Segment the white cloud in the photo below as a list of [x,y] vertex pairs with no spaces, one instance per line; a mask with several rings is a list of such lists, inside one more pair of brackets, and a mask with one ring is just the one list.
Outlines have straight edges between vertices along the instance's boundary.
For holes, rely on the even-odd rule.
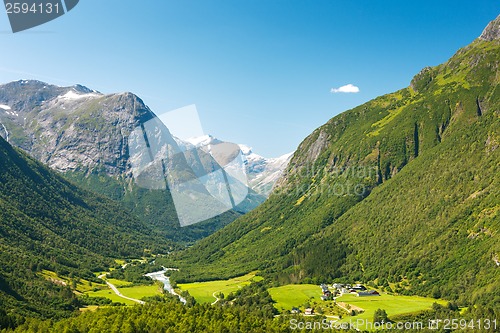
[[348,84],[337,88],[333,88],[331,89],[331,93],[356,93],[360,92],[360,89],[356,86],[352,84]]

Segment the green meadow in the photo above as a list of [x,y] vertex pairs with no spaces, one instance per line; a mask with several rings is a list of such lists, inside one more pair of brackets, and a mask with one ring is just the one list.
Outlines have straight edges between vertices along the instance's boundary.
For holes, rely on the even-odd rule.
[[[141,299],[145,297],[153,296],[162,294],[162,288],[159,284],[147,285],[140,285],[132,286],[130,282],[116,279],[105,279],[109,282],[116,286],[121,293],[125,296],[136,299]],[[114,302],[118,302],[123,303],[127,305],[136,305],[137,303],[133,301],[122,298],[117,295],[108,286],[101,285],[103,286],[98,286],[100,290],[94,291],[89,291],[84,293],[90,297],[104,297],[109,299]]]
[[[346,294],[336,299],[337,302],[345,303],[348,309],[353,308],[353,309],[362,308],[363,312],[355,316],[345,316],[340,322],[347,322],[362,319],[365,321],[373,321],[374,314],[377,309],[381,309],[385,310],[390,318],[400,315],[417,313],[432,308],[433,303],[438,303],[445,306],[446,301],[417,296],[397,296],[385,294],[378,296],[359,297],[352,294]],[[333,301],[321,301],[321,290],[318,285],[304,284],[293,284],[272,288],[268,290],[275,303],[275,307],[280,311],[291,310],[294,306],[304,310],[304,305],[307,301],[313,307],[322,307],[325,311],[331,304],[333,307]]]
[[127,281],[115,279],[109,278],[107,278],[106,281],[112,284],[118,288],[121,288],[133,285],[133,283]]
[[75,286],[73,284],[73,279],[66,277],[57,275],[55,272],[47,270],[41,270],[40,275],[51,282],[60,284],[69,285],[73,288],[76,293],[84,293],[90,291],[92,291],[95,287],[104,286],[104,284],[101,285],[94,282],[94,283],[84,279],[76,279],[77,282]]
[[237,277],[227,280],[220,280],[204,282],[199,282],[183,284],[178,284],[178,288],[182,290],[186,290],[200,303],[211,303],[215,301],[214,293],[216,294],[221,292],[226,296],[244,286],[249,284],[253,281],[258,281],[262,280],[262,277],[256,276],[256,272],[252,272],[243,276]]
[[113,302],[123,303],[127,305],[135,305],[138,303],[123,298],[118,296],[110,289],[106,287],[106,289],[102,289],[97,291],[91,291],[84,294],[88,295],[90,297],[104,297],[109,299]]
[[446,301],[417,296],[397,296],[385,294],[378,296],[361,297],[351,294],[347,294],[337,298],[337,301],[361,308],[365,311],[353,317],[344,317],[340,322],[347,322],[351,320],[363,319],[365,321],[373,321],[375,311],[378,309],[382,309],[386,311],[389,318],[399,315],[417,313],[426,310],[431,309],[433,304],[438,303],[444,305],[448,303]]
[[140,298],[158,295],[162,295],[162,288],[159,284],[156,284],[152,285],[140,285],[131,287],[119,288],[118,288],[121,293],[125,296],[137,299],[142,299]]
[[321,289],[318,285],[304,284],[292,284],[268,289],[269,292],[272,298],[276,303],[274,307],[280,311],[286,310],[290,310],[294,307],[298,307],[300,306],[312,298],[319,301],[321,294]]

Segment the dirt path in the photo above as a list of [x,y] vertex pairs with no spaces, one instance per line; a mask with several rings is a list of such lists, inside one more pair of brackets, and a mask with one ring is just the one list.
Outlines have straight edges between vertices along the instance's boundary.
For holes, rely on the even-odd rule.
[[124,295],[120,292],[116,286],[104,279],[110,273],[105,273],[98,276],[98,278],[103,279],[108,286],[108,287],[112,289],[116,295],[122,298],[141,304],[145,304],[145,302],[141,300],[135,299]]
[[219,300],[219,299],[216,295],[216,293],[218,293],[217,291],[213,293],[212,296],[216,299],[215,301],[211,303],[211,305],[215,305]]
[[[336,302],[337,305],[348,312],[350,312],[352,310],[364,312],[365,310],[357,306],[342,302]],[[349,304],[350,308],[347,307]]]

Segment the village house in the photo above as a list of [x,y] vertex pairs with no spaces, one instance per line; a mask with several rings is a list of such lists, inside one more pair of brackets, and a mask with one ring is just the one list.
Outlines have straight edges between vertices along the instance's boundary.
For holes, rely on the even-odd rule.
[[368,291],[361,291],[357,292],[357,296],[359,297],[374,296],[380,296],[379,292],[378,292],[375,290],[372,290]]
[[352,293],[354,293],[360,291],[366,291],[367,289],[366,287],[360,284],[356,284],[358,285],[353,286],[348,290]]
[[359,296],[374,296],[379,295],[378,292],[374,291],[368,291],[368,290],[363,284],[359,284],[359,283],[354,285],[337,283],[333,283],[331,287],[335,289],[335,293],[345,294],[349,294],[350,293]]
[[313,315],[314,313],[313,309],[311,308],[306,308],[304,312],[305,315]]

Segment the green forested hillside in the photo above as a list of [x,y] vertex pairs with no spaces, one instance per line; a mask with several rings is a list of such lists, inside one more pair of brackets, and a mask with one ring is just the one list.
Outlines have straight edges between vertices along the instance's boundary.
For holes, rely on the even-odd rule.
[[146,225],[147,225],[159,235],[170,241],[182,244],[188,244],[207,236],[219,229],[235,220],[241,214],[234,210],[228,211],[220,215],[203,222],[184,227],[180,226],[174,204],[170,192],[166,190],[154,190],[142,188],[138,186],[132,181],[123,177],[112,177],[100,172],[94,172],[87,174],[80,172],[66,172],[62,176],[87,189],[102,194],[120,203]]
[[254,284],[241,289],[226,300],[222,300],[216,305],[204,304],[184,305],[177,300],[158,296],[146,305],[130,307],[119,307],[100,309],[95,312],[86,312],[77,317],[56,322],[31,319],[17,328],[16,332],[109,332],[142,332],[146,333],[159,332],[188,332],[192,333],[225,332],[260,332],[264,333],[277,332],[293,332],[289,323],[290,318],[284,317],[274,317],[276,311],[272,305],[272,301],[268,293],[262,285]]
[[[204,237],[221,228],[264,200],[256,194],[245,201],[246,207],[242,205],[217,217],[182,229],[178,220],[174,204],[169,190],[152,190],[139,187],[133,178],[131,152],[128,143],[130,133],[136,128],[157,117],[138,96],[130,93],[105,95],[79,85],[68,87],[61,87],[34,80],[22,80],[0,85],[0,105],[8,105],[11,111],[0,108],[0,135],[12,145],[21,149],[42,163],[57,171],[77,185],[122,203],[140,221],[170,240],[186,245]],[[160,122],[158,124],[164,133],[163,144],[168,143],[177,146],[167,128]]]
[[447,62],[436,67],[424,69],[414,77],[409,87],[381,97],[334,117],[304,140],[295,154],[279,186],[262,206],[172,259],[184,268],[176,277],[179,281],[202,277],[206,279],[225,277],[257,269],[263,270],[284,282],[345,280],[370,282],[401,293],[415,293],[465,301],[490,303],[499,301],[500,215],[500,89],[500,40],[479,38],[470,45],[460,50]]
[[[58,321],[29,319],[15,329],[2,330],[2,332],[41,332],[45,333],[74,332],[85,333],[89,332],[151,333],[155,332],[206,333],[232,332],[236,333],[305,332],[359,332],[354,319],[353,326],[344,325],[325,315],[305,316],[297,314],[274,315],[278,312],[273,307],[273,302],[263,283],[253,283],[229,295],[215,304],[198,304],[184,305],[169,296],[150,298],[148,304],[143,306],[102,308],[94,312],[87,311],[79,316]],[[462,311],[452,305],[444,306],[434,303],[433,308],[419,313],[400,316],[397,320],[408,323],[415,322],[426,323],[436,318],[461,318],[458,332],[498,332],[498,323],[492,319],[479,321],[476,318],[498,318],[498,310],[492,311],[480,306]],[[397,329],[406,332],[450,332],[443,323],[438,328],[423,326],[415,329],[409,328]],[[393,332],[395,325],[390,329],[381,329],[376,332]],[[479,329],[478,321],[486,323]]]
[[14,313],[47,316],[61,315],[75,309],[76,304],[73,294],[69,288],[46,280],[38,274],[43,268],[68,276],[94,278],[93,271],[97,271],[114,264],[111,258],[143,255],[145,248],[154,252],[166,251],[167,244],[115,202],[92,193],[80,189],[13,147],[0,137],[0,309],[5,309]]

